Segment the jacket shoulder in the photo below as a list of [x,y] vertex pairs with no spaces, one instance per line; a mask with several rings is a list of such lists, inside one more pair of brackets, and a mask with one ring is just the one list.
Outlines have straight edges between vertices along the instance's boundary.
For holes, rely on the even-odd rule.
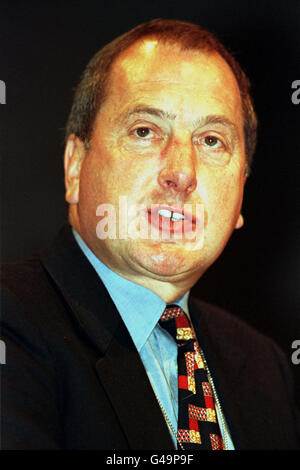
[[13,291],[21,288],[25,291],[29,289],[34,289],[37,282],[40,283],[45,279],[46,274],[41,262],[39,255],[34,255],[30,258],[26,259],[22,261],[15,262],[1,263],[0,268],[0,281],[1,285],[13,290]]
[[245,357],[252,358],[253,362],[266,371],[270,370],[272,365],[279,368],[281,374],[286,382],[293,386],[294,380],[290,365],[287,356],[274,339],[264,334],[235,315],[220,307],[198,299],[193,298],[191,304],[196,316],[202,317],[200,329],[202,327],[207,335],[214,336],[214,344],[215,348],[221,347],[222,351],[227,350],[227,352],[232,351]]
[[220,307],[205,301],[197,299],[193,297],[192,300],[192,307],[196,313],[202,316],[206,324],[213,328],[216,332],[220,333],[225,337],[232,340],[235,344],[240,343],[243,348],[246,347],[245,341],[265,344],[265,342],[275,344],[274,340],[260,332],[254,327],[230,312]]

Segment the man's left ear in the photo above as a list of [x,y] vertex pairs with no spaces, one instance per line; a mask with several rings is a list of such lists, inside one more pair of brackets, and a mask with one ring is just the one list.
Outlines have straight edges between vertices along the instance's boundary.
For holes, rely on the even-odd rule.
[[79,201],[79,188],[80,174],[83,161],[86,154],[86,150],[84,144],[78,137],[73,134],[70,134],[65,148],[64,159],[65,181],[65,190],[66,188],[65,197],[66,201],[70,204],[77,204]]
[[235,229],[237,229],[241,228],[244,224],[244,219],[242,215],[243,214],[239,214],[239,216],[235,226]]

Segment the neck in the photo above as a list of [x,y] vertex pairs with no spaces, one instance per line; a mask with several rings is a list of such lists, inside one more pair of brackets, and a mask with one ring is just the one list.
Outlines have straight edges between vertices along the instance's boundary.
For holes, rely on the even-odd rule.
[[128,269],[128,265],[124,270],[121,263],[114,263],[110,256],[106,256],[105,250],[101,249],[101,255],[93,251],[88,241],[81,232],[79,222],[72,217],[72,213],[70,210],[69,218],[69,222],[80,236],[83,241],[96,257],[112,271],[124,278],[134,283],[150,290],[160,297],[166,304],[171,303],[179,299],[188,291],[192,288],[199,278],[199,272],[194,272],[192,276],[190,272],[188,276],[170,276],[163,277],[157,276],[150,272],[138,272],[133,269]]
[[132,282],[146,288],[150,290],[160,297],[167,305],[174,302],[183,296],[186,292],[190,290],[197,281],[198,277],[193,283],[190,279],[185,282],[178,282],[164,281],[150,278],[140,275],[131,275],[125,274],[114,269],[114,272],[119,275]]

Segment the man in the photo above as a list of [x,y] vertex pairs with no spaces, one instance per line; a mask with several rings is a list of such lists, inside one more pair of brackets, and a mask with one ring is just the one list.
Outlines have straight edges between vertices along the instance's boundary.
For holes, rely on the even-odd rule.
[[[244,187],[255,145],[256,120],[250,98],[248,81],[237,63],[212,35],[193,24],[167,20],[155,20],[136,28],[107,46],[90,61],[77,88],[68,124],[64,164],[70,227],[64,228],[51,248],[32,260],[3,268],[2,334],[7,350],[7,360],[2,373],[2,447],[9,449],[273,449],[290,449],[299,447],[299,431],[289,372],[282,354],[273,343],[220,309],[189,298],[189,291],[221,253],[233,231],[244,225],[241,211]],[[178,320],[185,334],[178,338],[179,325]],[[111,215],[113,228],[105,216]]]

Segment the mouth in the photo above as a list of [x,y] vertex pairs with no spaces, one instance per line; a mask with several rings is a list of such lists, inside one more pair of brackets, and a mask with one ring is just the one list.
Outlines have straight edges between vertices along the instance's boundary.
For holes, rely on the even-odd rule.
[[196,218],[192,214],[192,213],[179,206],[175,206],[156,204],[152,204],[150,208],[147,209],[148,219],[149,224],[154,227],[158,230],[165,234],[181,234],[190,233],[194,231],[196,224]]

